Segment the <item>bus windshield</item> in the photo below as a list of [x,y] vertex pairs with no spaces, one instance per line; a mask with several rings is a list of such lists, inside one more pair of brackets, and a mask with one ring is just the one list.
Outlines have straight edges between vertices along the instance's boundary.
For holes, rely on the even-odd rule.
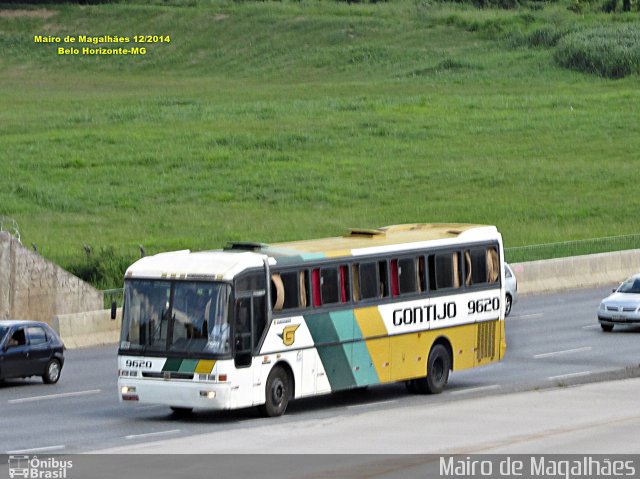
[[227,283],[153,280],[126,280],[124,293],[125,300],[120,349],[138,351],[226,354],[230,352],[228,307],[231,288]]

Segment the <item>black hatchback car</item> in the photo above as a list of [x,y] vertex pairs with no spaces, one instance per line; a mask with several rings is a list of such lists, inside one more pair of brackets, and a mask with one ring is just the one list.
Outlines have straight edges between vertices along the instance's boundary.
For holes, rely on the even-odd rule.
[[61,339],[51,327],[43,322],[20,320],[6,320],[0,322],[0,380],[15,378],[35,376],[41,376],[46,384],[56,383],[59,379],[64,362],[64,345]]

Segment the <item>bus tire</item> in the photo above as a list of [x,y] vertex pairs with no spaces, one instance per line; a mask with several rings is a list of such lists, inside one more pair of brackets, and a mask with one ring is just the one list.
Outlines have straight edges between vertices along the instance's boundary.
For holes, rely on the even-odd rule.
[[443,344],[435,344],[432,348],[429,354],[427,362],[427,374],[425,378],[415,380],[416,387],[420,393],[427,394],[438,394],[442,392],[448,381],[449,372],[452,364],[451,358],[447,349]]
[[267,380],[265,392],[265,404],[259,407],[262,414],[268,417],[276,417],[284,414],[288,405],[290,394],[290,389],[289,378],[285,370],[281,367],[277,366],[270,373]]

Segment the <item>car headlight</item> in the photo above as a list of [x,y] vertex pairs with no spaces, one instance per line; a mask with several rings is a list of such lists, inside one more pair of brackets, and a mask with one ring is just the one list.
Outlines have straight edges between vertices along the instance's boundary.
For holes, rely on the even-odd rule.
[[601,302],[599,308],[599,310],[604,311],[605,309],[605,303],[603,302]]

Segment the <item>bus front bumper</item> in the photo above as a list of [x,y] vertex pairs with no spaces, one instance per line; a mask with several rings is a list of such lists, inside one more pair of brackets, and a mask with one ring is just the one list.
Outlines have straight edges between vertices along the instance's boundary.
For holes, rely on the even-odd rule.
[[218,409],[230,409],[231,388],[230,384],[180,381],[169,381],[150,379],[118,378],[118,384],[119,398],[121,402],[167,405],[172,407]]

